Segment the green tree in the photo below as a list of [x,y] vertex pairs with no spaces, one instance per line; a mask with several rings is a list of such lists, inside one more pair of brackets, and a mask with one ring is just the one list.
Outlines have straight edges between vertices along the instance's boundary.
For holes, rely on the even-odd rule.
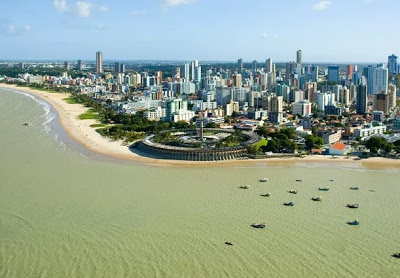
[[324,143],[322,138],[316,135],[307,135],[306,138],[305,144],[308,149],[316,148],[320,148]]

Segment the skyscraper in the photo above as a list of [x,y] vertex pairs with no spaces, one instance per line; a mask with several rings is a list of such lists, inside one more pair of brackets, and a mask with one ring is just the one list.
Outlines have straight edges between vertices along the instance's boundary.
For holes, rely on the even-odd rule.
[[184,77],[186,81],[190,81],[190,64],[188,63],[184,65]]
[[339,82],[339,66],[328,66],[328,81],[335,82]]
[[356,108],[357,114],[363,114],[367,113],[367,102],[368,104],[367,95],[367,86],[365,85],[357,85],[356,92]]
[[253,75],[255,76],[257,69],[257,62],[255,59],[252,63],[252,67]]
[[97,74],[102,74],[103,72],[103,65],[102,52],[98,51],[97,53],[96,51],[96,70]]
[[195,79],[195,68],[198,67],[198,61],[196,60],[194,61],[193,61],[191,65],[192,67],[191,72],[192,70],[191,75],[191,80],[194,81]]
[[376,68],[374,68],[372,77],[373,81],[372,80],[373,89],[372,93],[374,94],[381,93],[387,93],[388,89],[388,70],[386,67],[385,69],[383,64],[378,64]]
[[347,75],[348,79],[352,79],[354,71],[354,66],[351,64],[347,66]]
[[399,74],[399,67],[397,62],[397,58],[399,58],[393,54],[392,55],[388,57],[388,69],[390,74]]
[[296,54],[297,54],[297,58],[296,62],[301,65],[302,63],[302,50],[298,50]]
[[82,60],[78,60],[77,67],[78,70],[81,71],[83,70],[83,67]]
[[239,59],[238,60],[238,73],[241,74],[243,73],[243,59],[241,58]]
[[115,62],[115,69],[114,69],[117,74],[121,72],[121,63],[119,62]]
[[69,62],[65,62],[64,64],[64,68],[67,70],[70,70],[70,63]]
[[267,73],[271,73],[272,71],[272,59],[270,58],[269,57],[266,61],[266,67],[265,72]]

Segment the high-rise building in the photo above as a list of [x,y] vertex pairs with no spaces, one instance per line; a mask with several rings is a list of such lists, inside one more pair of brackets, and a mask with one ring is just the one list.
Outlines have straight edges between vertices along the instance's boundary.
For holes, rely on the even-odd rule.
[[300,72],[300,64],[299,64],[296,62],[289,62],[287,63],[286,64],[286,80],[288,80],[290,79],[290,75],[294,73],[295,74],[301,73]]
[[120,73],[121,71],[121,63],[119,62],[115,62],[115,69],[114,70],[116,74]]
[[347,75],[348,79],[352,79],[354,71],[354,66],[351,64],[347,66]]
[[19,65],[20,68],[23,69],[25,68],[25,63],[21,62]]
[[270,122],[279,124],[282,121],[283,117],[283,97],[281,96],[275,96],[271,98],[268,104],[269,108],[268,114]]
[[81,71],[83,70],[83,65],[82,60],[78,60],[77,67],[78,70]]
[[180,74],[180,67],[177,67],[175,71],[175,76],[173,76],[177,79],[180,79],[181,75]]
[[120,68],[120,72],[123,73],[127,72],[126,71],[126,65],[125,64],[121,64]]
[[234,82],[234,86],[240,88],[238,87],[242,87],[242,75],[238,73],[238,74],[235,75]]
[[298,115],[302,116],[302,117],[311,115],[311,103],[307,100],[301,100],[301,101],[293,103],[293,115]]
[[389,96],[387,93],[381,92],[383,93],[378,93],[373,95],[373,106],[374,110],[381,111],[385,112],[384,113],[384,114],[388,114],[390,109],[389,102]]
[[390,74],[399,74],[399,66],[397,62],[397,58],[399,58],[393,54],[392,55],[388,57],[388,69]]
[[305,75],[306,81],[318,82],[318,72],[319,70],[318,66],[314,65],[310,65],[305,68]]
[[363,74],[366,79],[367,83],[368,96],[373,94],[373,83],[374,67],[371,65],[369,65],[363,69]]
[[252,63],[252,69],[253,75],[254,77],[257,71],[257,62],[255,59]]
[[272,63],[272,59],[270,58],[269,57],[266,61],[266,66],[265,71],[266,73],[270,73],[273,72],[272,69],[273,68]]
[[187,102],[186,100],[178,99],[173,99],[175,100],[168,101],[166,104],[166,121],[168,121],[169,122],[173,120],[172,117],[175,113],[179,112],[179,110],[183,111],[187,111]]
[[296,61],[300,66],[301,68],[302,60],[302,50],[298,50],[296,54],[297,54],[297,58]]
[[238,66],[237,70],[239,74],[242,74],[243,72],[243,59],[241,58],[239,59],[238,60]]
[[192,67],[191,72],[192,70],[191,75],[191,80],[194,81],[195,79],[195,67],[196,69],[199,65],[197,60],[196,60],[192,62],[191,67]]
[[339,66],[328,66],[328,81],[333,82],[339,82]]
[[70,70],[70,63],[68,62],[64,62],[64,67],[66,70]]
[[[201,66],[197,64],[196,68],[195,66],[194,76],[194,80],[196,83],[200,83],[201,81],[201,74],[202,68]],[[197,87],[196,89],[198,89]]]
[[374,68],[373,75],[373,83],[372,81],[373,89],[373,94],[382,93],[382,92],[387,93],[388,89],[388,70],[386,67],[385,69],[383,64],[378,64],[376,68]]
[[97,53],[96,51],[96,70],[97,74],[102,74],[103,72],[103,61],[102,52],[98,51]]
[[190,64],[188,63],[184,65],[184,77],[186,81],[190,81]]
[[367,97],[368,93],[367,89],[367,85],[357,85],[356,90],[356,110],[357,114],[361,114],[362,115],[366,113],[367,113],[367,107],[368,101]]

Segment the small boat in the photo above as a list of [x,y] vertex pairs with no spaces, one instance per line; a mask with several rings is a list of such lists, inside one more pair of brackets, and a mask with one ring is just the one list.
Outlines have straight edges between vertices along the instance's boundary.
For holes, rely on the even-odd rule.
[[243,189],[249,189],[250,187],[250,185],[243,185],[245,186],[241,186],[238,188]]
[[322,198],[318,196],[319,197],[312,197],[311,199],[314,201],[322,201]]
[[359,225],[359,221],[356,219],[353,221],[348,221],[347,224],[350,225]]
[[331,179],[328,181],[332,182],[335,180]]
[[295,194],[297,194],[299,192],[294,190],[289,190],[288,193]]
[[296,182],[302,182],[302,180],[300,179],[296,179]]
[[358,208],[359,206],[360,205],[356,203],[354,204],[347,204],[347,207],[352,208]]
[[258,229],[262,228],[265,228],[265,223],[253,223],[250,225],[254,228],[260,228]]
[[265,197],[270,197],[271,195],[271,193],[269,192],[267,193],[260,194],[260,196]]
[[266,178],[262,178],[258,181],[263,182],[268,182],[269,180],[269,178],[268,178],[264,177]]
[[359,190],[359,187],[357,186],[353,186],[355,187],[350,187],[351,190]]
[[318,190],[323,191],[329,191],[330,190],[329,187],[322,188],[320,187],[319,186]]
[[396,258],[400,258],[400,253],[398,252],[394,253],[391,255]]
[[235,244],[231,241],[226,241],[225,243],[226,245],[230,245],[231,246]]
[[372,192],[377,192],[375,190],[371,189],[371,190],[368,191]]
[[285,206],[294,206],[294,202],[292,201],[290,202],[284,203]]
[[27,126],[32,126],[32,122],[26,122],[22,125]]

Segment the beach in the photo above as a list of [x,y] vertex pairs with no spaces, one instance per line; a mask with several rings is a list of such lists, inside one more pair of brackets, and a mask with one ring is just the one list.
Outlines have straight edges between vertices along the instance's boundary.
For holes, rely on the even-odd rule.
[[[0,221],[2,229],[0,240],[0,277],[291,277],[294,273],[299,277],[397,277],[400,270],[399,260],[390,255],[399,251],[400,205],[399,168],[369,169],[352,160],[330,158],[317,162],[304,162],[301,158],[271,162],[255,160],[182,164],[156,163],[117,159],[88,150],[67,135],[58,122],[56,111],[46,102],[37,97],[0,88],[0,170]],[[265,223],[265,229],[253,229],[251,223]],[[361,204],[359,209],[349,209],[346,204]],[[346,222],[360,220],[360,226],[351,226]],[[282,205],[291,201],[296,204],[292,208]],[[313,202],[312,197],[322,197],[322,202]],[[259,181],[262,177],[269,177],[268,183]],[[330,191],[319,191],[320,187],[329,187]],[[234,242],[233,246],[225,245],[226,241]],[[32,122],[31,126],[22,125],[28,121]],[[360,190],[350,190],[357,185]],[[293,189],[299,194],[289,194]],[[246,190],[239,188],[249,184]],[[266,193],[270,193],[270,197],[262,197]],[[381,162],[372,165],[386,165]]]
[[374,168],[378,169],[385,168],[396,168],[400,169],[400,160],[381,158],[371,158],[360,160],[354,158],[325,156],[316,156],[281,158],[251,159],[234,160],[207,162],[157,159],[145,157],[132,152],[129,148],[120,141],[113,141],[100,135],[91,125],[101,123],[96,120],[81,120],[77,117],[86,112],[88,108],[80,104],[72,104],[68,103],[64,100],[71,95],[67,93],[52,93],[14,85],[4,84],[0,84],[0,88],[15,90],[31,94],[47,102],[54,108],[58,115],[58,119],[59,123],[71,138],[82,145],[90,151],[119,159],[155,165],[186,166],[201,165],[206,167],[223,166],[243,165],[249,163],[282,165],[287,164],[293,165],[296,164],[320,164],[339,163],[356,165],[369,168]]

